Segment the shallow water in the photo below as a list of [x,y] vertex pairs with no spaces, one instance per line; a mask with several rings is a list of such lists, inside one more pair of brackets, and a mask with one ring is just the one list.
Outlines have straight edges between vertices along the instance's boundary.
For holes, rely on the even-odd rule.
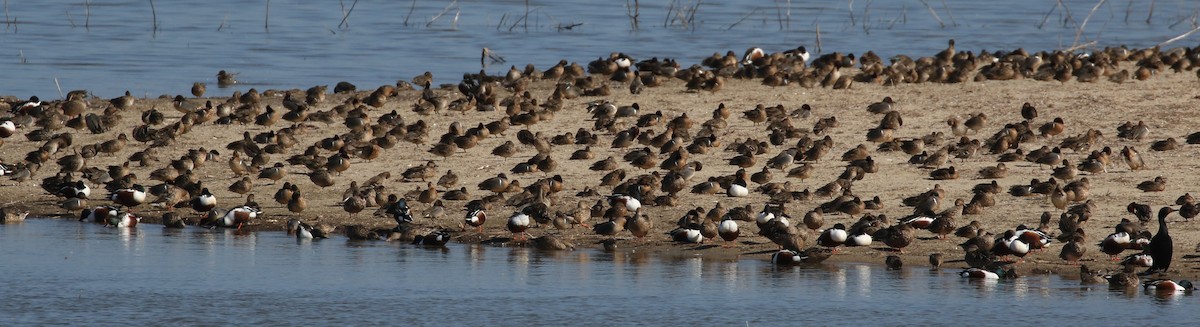
[[[101,97],[114,97],[129,89],[138,96],[187,94],[193,81],[209,82],[209,95],[229,95],[234,89],[295,88],[349,81],[367,89],[432,70],[438,83],[456,83],[463,72],[479,71],[481,48],[488,47],[509,61],[486,67],[497,75],[511,65],[534,64],[544,69],[561,59],[584,63],[620,50],[640,59],[653,56],[677,58],[685,67],[716,51],[742,51],[754,45],[775,52],[806,44],[815,53],[819,27],[822,51],[862,52],[872,49],[885,58],[895,53],[930,55],[945,47],[947,38],[957,38],[959,50],[1024,48],[1032,50],[1060,49],[1095,40],[1098,45],[1152,46],[1193,29],[1200,2],[1180,0],[1156,1],[1152,12],[1148,1],[1107,1],[1093,13],[1094,0],[1067,0],[1063,9],[1054,1],[928,1],[929,9],[920,1],[639,1],[639,29],[631,29],[627,12],[621,1],[529,1],[530,17],[524,21],[525,0],[487,1],[472,0],[452,1],[364,1],[357,4],[347,17],[348,27],[341,26],[343,9],[358,1],[256,1],[212,0],[200,5],[184,1],[159,1],[152,12],[148,1],[13,1],[5,5],[7,23],[0,36],[5,48],[0,54],[0,95],[57,97],[56,77],[63,90],[86,89]],[[222,69],[237,72],[244,85],[224,90],[215,89],[215,73]],[[691,24],[667,19],[698,2]],[[1196,45],[1199,32],[1175,45]],[[583,23],[569,30],[557,27]],[[1080,25],[1084,32],[1075,41]]]
[[590,249],[567,252],[543,252],[526,249],[453,244],[441,249],[384,242],[357,242],[340,239],[298,242],[280,231],[234,235],[231,231],[198,229],[167,230],[152,224],[136,229],[116,229],[68,220],[30,219],[26,223],[0,226],[0,273],[5,304],[0,307],[0,325],[23,325],[47,323],[133,325],[326,324],[507,325],[803,325],[864,324],[993,323],[1031,316],[1041,324],[1109,324],[1113,319],[1157,325],[1188,324],[1193,318],[1173,312],[1198,304],[1193,295],[1160,297],[1140,292],[1113,292],[1104,287],[1080,287],[1077,282],[1050,276],[1028,276],[1013,280],[986,282],[959,278],[952,269],[933,273],[920,267],[888,272],[882,265],[846,264],[779,268],[771,266],[764,255],[747,256],[741,260],[715,260],[698,257],[674,258],[642,253],[606,253]]

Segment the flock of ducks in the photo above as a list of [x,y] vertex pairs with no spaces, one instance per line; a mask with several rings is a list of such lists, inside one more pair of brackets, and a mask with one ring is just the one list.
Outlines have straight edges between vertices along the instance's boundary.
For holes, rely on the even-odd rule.
[[[1169,274],[1174,250],[1166,219],[1172,213],[1191,220],[1200,210],[1190,193],[1157,211],[1157,233],[1147,232],[1155,211],[1149,204],[1130,203],[1127,218],[1114,227],[1087,227],[1114,232],[1099,240],[1086,234],[1085,223],[1098,211],[1091,194],[1093,179],[1124,164],[1131,171],[1150,169],[1137,148],[1165,152],[1200,142],[1200,133],[1143,144],[1153,133],[1144,121],[1117,125],[1116,136],[1126,144],[1118,151],[1101,130],[1074,131],[1063,117],[1043,118],[1033,103],[1017,108],[1024,120],[998,123],[983,113],[948,118],[945,131],[905,137],[903,99],[888,97],[863,108],[880,122],[863,133],[867,141],[837,155],[832,134],[840,125],[836,115],[820,119],[812,106],[759,105],[740,111],[719,103],[708,117],[688,116],[695,112],[604,100],[619,91],[646,98],[663,88],[703,95],[720,92],[730,80],[759,81],[766,86],[844,89],[860,84],[957,83],[1018,79],[1124,83],[1170,72],[1192,71],[1200,62],[1200,50],[1186,47],[1169,49],[1112,47],[1090,52],[958,52],[952,39],[945,50],[925,58],[829,53],[812,59],[804,47],[773,53],[753,47],[742,55],[717,53],[686,69],[673,59],[637,60],[618,52],[583,65],[562,61],[545,70],[512,67],[504,75],[465,74],[458,84],[435,87],[430,73],[364,92],[348,82],[299,90],[233,92],[232,97],[202,99],[208,87],[196,82],[188,96],[170,98],[171,115],[128,94],[105,101],[76,90],[60,101],[29,100],[0,103],[7,115],[0,120],[1,173],[23,189],[36,181],[62,209],[81,220],[125,229],[154,214],[165,227],[243,228],[260,225],[264,216],[287,217],[286,229],[300,239],[320,239],[340,233],[354,240],[384,240],[438,246],[453,240],[523,244],[550,250],[574,249],[583,237],[566,232],[578,226],[590,229],[604,249],[656,239],[696,245],[720,238],[722,248],[756,243],[755,236],[775,244],[770,261],[782,265],[822,262],[843,247],[883,246],[898,253],[919,242],[922,229],[937,239],[963,238],[964,278],[1010,278],[1022,257],[1060,245],[1060,258],[1073,264],[1095,249],[1115,258],[1129,250],[1118,272],[1098,272],[1080,265],[1084,283],[1100,275],[1113,286],[1139,285],[1138,276]],[[887,169],[876,160],[881,156],[899,156],[934,181],[948,183],[974,177],[994,180],[974,186],[969,194],[952,194],[939,185],[894,203],[856,192],[855,183]],[[966,218],[1020,197],[1045,197],[1055,209],[1044,212],[1037,227],[1002,228]],[[241,131],[241,137],[220,148],[183,148],[197,143],[191,132],[206,129]],[[1042,169],[1030,183],[1004,186],[995,181],[1014,173],[1010,167],[1025,161]],[[312,206],[340,206],[353,224],[336,224],[333,218],[309,215]],[[401,170],[363,171],[381,157],[420,162]],[[1171,188],[1164,176],[1129,186],[1143,192],[1164,192]],[[1191,290],[1191,282],[1154,279],[1143,285],[1160,290]],[[813,172],[821,161],[845,161],[842,174],[823,177]],[[976,172],[955,168],[955,161],[991,159],[997,162]],[[513,168],[501,173],[472,162],[491,155]],[[587,120],[562,128],[564,110],[587,112]],[[310,200],[305,197],[345,183],[350,186],[339,195]],[[584,166],[599,179],[587,180],[561,166]],[[912,213],[890,218],[880,210],[899,205]],[[219,87],[237,84],[234,73],[218,73]],[[214,173],[195,172],[215,160],[228,165]],[[811,179],[830,180],[811,191],[795,186]],[[129,114],[142,118],[131,130],[119,130]],[[747,138],[730,139],[736,129],[763,131]],[[445,134],[433,135],[437,119],[448,119]],[[901,267],[901,256],[887,256],[887,267]],[[481,168],[465,175],[451,162]],[[410,201],[425,209],[422,217],[413,216]],[[512,236],[493,234],[488,228],[500,225]],[[944,254],[934,253],[929,262],[939,268]],[[109,195],[94,196],[91,186],[103,186]],[[256,194],[273,194],[265,207]],[[395,226],[369,220],[389,217]],[[849,218],[826,227],[825,219]],[[447,225],[441,217],[462,217]],[[350,181],[344,174],[371,178]],[[28,151],[18,159],[14,147]],[[811,128],[796,125],[811,119]],[[97,162],[117,162],[103,168]]]

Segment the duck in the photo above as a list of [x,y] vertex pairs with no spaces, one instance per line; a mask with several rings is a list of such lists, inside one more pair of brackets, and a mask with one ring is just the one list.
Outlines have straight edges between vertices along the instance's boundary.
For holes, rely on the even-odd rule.
[[930,270],[935,271],[939,270],[944,261],[942,253],[931,253],[928,258],[929,263],[931,266]]
[[[609,206],[619,206],[624,208],[624,210],[631,212],[637,212],[642,206],[641,202],[635,194],[630,195],[620,194],[613,194],[608,197]],[[640,193],[636,187],[629,190],[635,191],[630,193]]]
[[1165,177],[1161,176],[1156,176],[1153,180],[1140,182],[1136,187],[1144,192],[1161,192],[1165,190],[1167,181]]
[[835,248],[847,242],[849,235],[845,225],[841,223],[837,223],[832,227],[822,232],[817,239],[817,245],[826,247]]
[[293,190],[291,198],[288,202],[287,205],[288,210],[293,213],[302,213],[306,209],[307,205],[306,201],[299,190]]
[[1179,293],[1190,292],[1196,289],[1192,282],[1185,280],[1175,281],[1171,279],[1157,279],[1153,280],[1149,280],[1142,283],[1143,288],[1147,291],[1153,291],[1157,293]]
[[416,235],[412,243],[413,245],[436,246],[440,247],[448,243],[451,238],[451,234],[447,231],[443,230],[437,230],[425,235]]
[[220,70],[216,75],[218,83],[218,88],[225,88],[233,85],[239,83],[236,79],[237,73],[229,73],[224,70]]
[[1078,262],[1086,253],[1086,247],[1083,246],[1084,239],[1083,235],[1078,234],[1074,234],[1071,240],[1063,246],[1060,252],[1059,257],[1069,263],[1074,264]]
[[261,210],[248,206],[240,206],[231,209],[226,212],[224,216],[210,223],[210,226],[233,228],[235,227],[239,230],[246,224],[261,214]]
[[526,231],[529,227],[531,219],[529,215],[521,212],[514,212],[509,218],[506,225],[508,230],[513,233],[513,240],[515,241],[528,239],[528,235]]
[[136,216],[132,213],[128,212],[119,212],[114,215],[110,215],[106,222],[106,226],[111,226],[119,228],[126,228],[124,227],[132,228],[136,227],[139,222],[140,222],[141,218]]
[[138,206],[146,201],[146,195],[145,188],[139,184],[133,184],[130,188],[118,189],[110,195],[110,200],[122,206],[132,208]]
[[727,247],[729,246],[729,242],[736,240],[740,235],[739,226],[736,221],[728,217],[722,220],[720,224],[717,225],[717,233],[725,242],[724,246]]
[[786,266],[802,264],[814,264],[822,262],[832,256],[832,250],[813,247],[798,252],[793,250],[783,249],[772,254],[771,263],[777,265]]
[[615,236],[618,232],[622,231],[624,227],[626,218],[622,217],[617,217],[598,224],[594,224],[592,227],[593,232],[598,235],[611,237],[610,239]]
[[896,110],[894,109],[895,103],[891,96],[887,96],[882,99],[882,101],[873,103],[867,106],[867,111],[874,114],[883,114]]
[[217,204],[217,200],[215,196],[210,192],[208,188],[203,188],[200,194],[192,199],[190,203],[193,210],[201,213],[205,213],[214,208]]
[[15,124],[10,120],[5,120],[2,122],[0,122],[0,138],[8,138],[15,134],[17,130]]
[[243,178],[235,182],[228,187],[228,190],[240,194],[245,194],[251,192],[253,188],[253,184],[249,177],[243,177]]
[[732,197],[744,197],[749,195],[749,190],[747,187],[747,183],[745,179],[739,176],[732,181],[727,189],[727,196]]
[[870,246],[873,242],[874,238],[871,233],[869,233],[867,229],[860,229],[856,230],[851,230],[846,240],[843,244],[848,247],[866,246]]
[[1121,273],[1105,276],[1109,284],[1110,288],[1116,289],[1131,288],[1138,286],[1141,283],[1137,273],[1135,273],[1136,266],[1130,264],[1126,264]]
[[903,265],[902,259],[896,255],[888,255],[885,259],[885,264],[888,270],[898,270],[902,269]]
[[1153,259],[1153,265],[1143,274],[1162,273],[1166,272],[1172,263],[1173,253],[1173,240],[1169,233],[1166,221],[1166,217],[1176,210],[1171,207],[1162,207],[1158,213],[1158,223],[1159,225],[1157,233],[1152,237],[1146,251]]
[[639,240],[641,240],[647,235],[653,227],[653,225],[645,215],[641,214],[639,210],[634,213],[632,218],[625,221],[624,229],[629,231],[633,236]]
[[687,243],[701,243],[704,239],[699,229],[689,228],[684,228],[679,228],[674,230],[670,233],[672,240],[676,242]]
[[[697,219],[701,220],[700,225],[700,236],[706,239],[713,239],[721,237],[721,227],[716,222],[711,219],[699,219],[697,215]],[[689,225],[683,224],[682,226],[685,227]],[[695,228],[695,225],[690,225],[694,228]]]
[[998,280],[1000,277],[1000,275],[994,272],[979,268],[972,267],[965,269],[958,274],[964,278],[977,279],[994,280]]
[[85,209],[81,211],[79,221],[91,221],[95,223],[103,223],[107,222],[110,216],[116,216],[119,210],[117,207],[111,206],[98,206],[91,209]]
[[298,239],[323,239],[328,237],[323,230],[315,228],[307,223],[297,221],[296,229],[295,234]]
[[185,228],[187,224],[186,220],[179,215],[174,212],[166,212],[162,214],[161,219],[164,228],[169,229],[180,229]]
[[[412,222],[413,218],[411,214],[411,210],[407,203],[407,200],[403,198],[394,198],[386,212],[397,222],[398,227]],[[394,196],[389,196],[389,200],[392,200]]]
[[1137,253],[1129,255],[1122,259],[1120,262],[1121,265],[1125,265],[1130,264],[1139,267],[1152,267],[1154,263],[1153,257],[1149,254],[1142,252],[1144,253]]
[[481,182],[477,185],[480,190],[489,191],[499,194],[505,192],[508,188],[512,181],[503,173],[499,173],[496,177],[489,178]]
[[42,101],[36,96],[32,96],[26,101],[19,102],[11,107],[11,111],[18,114],[23,113],[31,109],[39,107],[42,105]]
[[274,198],[275,202],[282,205],[286,205],[290,201],[292,193],[296,187],[289,182],[285,182],[285,184],[274,194]]
[[1133,243],[1131,235],[1123,229],[1121,225],[1117,225],[1115,232],[1109,235],[1099,243],[1101,251],[1109,255],[1114,260],[1117,258],[1115,257],[1125,250],[1131,247]]
[[911,244],[915,239],[915,230],[912,225],[901,223],[878,231],[871,236],[875,239],[880,239],[886,245],[897,250],[899,253],[903,253],[903,248]]
[[343,199],[342,204],[343,210],[348,213],[351,219],[353,219],[354,215],[364,210],[367,205],[367,201],[364,197],[359,194],[355,193]]
[[[806,227],[814,231],[819,229],[823,226],[825,219],[824,221],[823,213],[818,210],[811,210],[804,215],[803,222]],[[843,208],[839,208],[839,211],[846,213],[848,211],[856,213],[861,213],[861,210],[842,210]],[[843,225],[843,232],[845,228]],[[850,204],[851,207],[854,204]],[[865,208],[865,203],[863,207]]]
[[552,251],[573,250],[575,249],[575,245],[555,235],[547,235],[535,238],[531,241],[536,249],[546,251]]
[[483,225],[486,221],[487,218],[486,213],[483,209],[474,209],[468,211],[464,220],[464,229],[468,225],[476,228],[479,233],[483,233]]
[[1107,283],[1103,272],[1097,270],[1093,270],[1089,268],[1085,263],[1080,266],[1080,282],[1082,285]]

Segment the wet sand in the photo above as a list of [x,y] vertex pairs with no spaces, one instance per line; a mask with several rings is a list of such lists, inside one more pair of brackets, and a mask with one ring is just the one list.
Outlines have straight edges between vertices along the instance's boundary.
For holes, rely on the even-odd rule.
[[[1105,133],[1099,147],[1135,147],[1146,159],[1147,169],[1132,171],[1118,158],[1105,174],[1080,174],[1091,179],[1091,199],[1098,209],[1083,226],[1087,232],[1085,263],[1095,268],[1119,269],[1096,245],[1123,218],[1134,219],[1124,208],[1131,200],[1158,207],[1174,204],[1176,197],[1196,190],[1200,177],[1193,173],[1198,146],[1184,145],[1173,151],[1150,151],[1149,142],[1173,137],[1182,142],[1187,134],[1198,131],[1194,109],[1200,96],[1195,72],[1171,73],[1165,71],[1146,81],[1082,83],[1026,80],[885,86],[857,82],[848,90],[763,86],[759,80],[727,79],[720,92],[685,92],[684,81],[672,80],[633,96],[623,84],[613,84],[612,96],[571,98],[554,117],[531,126],[511,126],[505,134],[480,140],[478,146],[443,159],[427,152],[453,121],[467,128],[502,118],[505,111],[459,113],[448,111],[423,116],[411,111],[421,91],[403,90],[381,108],[368,111],[371,121],[395,109],[409,124],[424,119],[431,129],[423,144],[401,142],[370,162],[354,158],[349,170],[336,177],[336,185],[321,189],[309,181],[302,166],[288,166],[289,174],[278,182],[254,178],[253,191],[265,214],[246,227],[252,230],[283,230],[283,223],[291,217],[338,226],[354,224],[386,228],[396,225],[389,216],[372,216],[373,207],[351,219],[338,203],[351,181],[361,182],[384,171],[393,176],[384,183],[387,192],[409,197],[418,227],[451,229],[459,241],[502,244],[512,235],[504,229],[511,206],[492,209],[483,235],[460,230],[466,201],[445,201],[446,214],[438,219],[422,218],[430,205],[417,202],[410,192],[425,188],[426,182],[401,180],[403,170],[434,160],[440,175],[450,169],[461,177],[457,187],[466,187],[473,200],[489,194],[474,185],[503,171],[526,186],[543,177],[562,175],[565,189],[553,196],[552,210],[568,211],[579,203],[590,206],[601,196],[575,197],[588,186],[605,196],[612,188],[596,186],[604,173],[587,169],[594,162],[613,155],[631,177],[651,173],[620,160],[621,155],[642,145],[617,150],[608,147],[614,135],[600,131],[592,160],[567,160],[578,145],[555,145],[551,155],[559,164],[552,173],[509,174],[512,167],[537,153],[532,147],[519,146],[517,154],[507,160],[490,154],[491,149],[515,137],[523,127],[548,137],[593,126],[585,103],[607,99],[618,105],[640,104],[640,114],[662,111],[666,120],[686,112],[699,126],[721,102],[733,111],[728,127],[718,133],[723,145],[689,159],[703,162],[705,167],[688,182],[675,207],[648,206],[643,210],[654,222],[650,237],[635,241],[627,231],[619,234],[618,250],[675,255],[766,260],[776,246],[757,233],[753,223],[741,222],[742,236],[732,248],[721,248],[719,239],[702,245],[674,243],[666,234],[690,207],[711,208],[717,201],[727,208],[748,205],[759,209],[769,198],[758,192],[742,198],[687,193],[692,186],[712,176],[732,175],[738,168],[727,163],[736,153],[722,150],[724,146],[746,137],[768,140],[763,126],[742,118],[741,112],[760,104],[767,106],[781,104],[790,111],[807,103],[815,109],[809,118],[792,120],[797,127],[808,128],[819,118],[836,116],[841,125],[826,132],[836,143],[826,158],[816,162],[811,179],[787,179],[785,171],[774,170],[774,182],[790,181],[795,190],[815,189],[837,178],[845,164],[837,158],[861,143],[870,148],[880,170],[855,183],[854,192],[865,199],[879,195],[885,206],[871,213],[897,218],[912,213],[912,208],[901,206],[901,199],[929,190],[936,183],[946,189],[948,202],[958,198],[970,200],[972,185],[991,181],[977,178],[979,168],[995,165],[997,155],[983,154],[949,163],[960,171],[960,179],[931,181],[928,170],[906,163],[909,156],[901,152],[879,152],[864,136],[883,116],[867,113],[866,106],[887,96],[894,98],[905,121],[895,137],[918,137],[940,130],[950,136],[947,117],[986,113],[989,119],[983,130],[967,136],[983,140],[1007,124],[1021,121],[1020,108],[1027,101],[1041,111],[1034,127],[1061,116],[1067,125],[1061,136],[1022,144],[1026,152],[1094,128]],[[219,149],[221,157],[193,170],[217,196],[220,208],[240,205],[245,198],[226,189],[237,180],[226,164],[231,155],[224,145],[241,139],[243,130],[255,134],[294,125],[282,120],[272,126],[206,124],[195,126],[172,146],[158,149],[159,163],[132,169],[148,187],[150,172],[195,148]],[[959,226],[976,219],[994,234],[1024,224],[1035,227],[1043,210],[1055,214],[1050,226],[1055,235],[1058,212],[1044,196],[1016,197],[1003,193],[996,196],[997,205],[978,215],[960,216]],[[1195,249],[1200,241],[1200,222],[1188,222],[1174,214],[1168,219],[1175,246],[1175,260],[1169,275],[1189,279],[1200,277],[1200,261]],[[33,180],[21,183],[5,180],[0,195],[6,202],[29,206],[34,216],[63,215],[54,197],[42,191],[37,183],[57,169],[52,159]],[[183,116],[173,109],[169,99],[139,99],[110,131],[99,135],[67,129],[58,132],[74,132],[76,145],[100,143],[141,125],[140,112],[153,108],[165,113],[167,125]],[[933,239],[931,233],[918,230],[919,241],[904,249],[903,260],[908,265],[925,265],[928,253],[946,253],[947,267],[964,267],[961,238]],[[345,125],[311,122],[300,125],[297,145],[283,154],[273,154],[267,166],[303,152],[307,145],[349,130]],[[1023,273],[1056,272],[1071,276],[1079,269],[1057,258],[1062,242],[1054,242],[1043,252],[1031,253],[1018,266]],[[1007,177],[996,180],[1004,187],[1050,177],[1051,169],[1028,162],[1013,162]],[[310,205],[297,216],[271,199],[283,182],[298,183]],[[880,263],[891,253],[878,239],[872,247],[843,248],[830,260]],[[561,231],[545,226],[528,231],[533,236],[558,233],[581,247],[599,247],[601,238],[582,226]],[[42,144],[16,135],[0,145],[3,162],[13,163]],[[1143,120],[1150,126],[1150,136],[1141,141],[1118,140],[1115,127],[1124,122]],[[116,155],[100,155],[87,161],[89,167],[123,164],[128,156],[147,147],[132,140]],[[802,215],[829,198],[788,203],[786,210],[797,224]],[[1169,179],[1164,192],[1143,192],[1134,186],[1159,175]],[[747,172],[759,172],[767,160],[796,142],[793,138],[781,146],[771,146]],[[146,218],[140,228],[154,228],[161,211],[143,204],[137,212]],[[534,99],[546,99],[554,89],[550,81],[538,81],[529,86]],[[349,94],[332,94],[315,109],[323,111],[343,102]],[[825,227],[857,220],[842,214],[825,214]],[[224,102],[226,93],[210,84],[211,101]],[[263,96],[263,103],[281,109],[281,95]],[[103,189],[97,184],[89,205],[102,205]],[[108,99],[91,99],[89,112],[100,112]],[[1075,164],[1088,155],[1065,150],[1065,157]],[[436,90],[439,94],[458,97],[453,88]],[[661,125],[643,129],[656,135],[665,129]],[[622,125],[633,126],[636,118],[624,118]],[[188,94],[188,85],[180,85],[178,94]],[[1158,223],[1150,222],[1146,228],[1155,231]],[[79,212],[68,212],[67,218],[76,218]],[[193,215],[186,207],[178,212]]]

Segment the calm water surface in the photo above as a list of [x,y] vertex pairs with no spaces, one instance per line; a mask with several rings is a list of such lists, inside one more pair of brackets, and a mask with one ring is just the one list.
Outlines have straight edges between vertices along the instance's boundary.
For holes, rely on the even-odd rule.
[[[1093,12],[1094,0],[1036,1],[957,0],[953,1],[900,1],[754,1],[639,0],[639,29],[632,30],[624,1],[529,0],[529,18],[524,21],[527,1],[349,1],[258,0],[158,1],[152,12],[149,1],[119,0],[7,1],[5,26],[0,35],[0,94],[25,98],[31,95],[57,99],[56,77],[63,90],[84,89],[108,98],[129,90],[140,96],[187,94],[192,82],[203,81],[215,86],[215,73],[222,69],[239,73],[244,84],[233,89],[298,88],[347,80],[367,89],[432,70],[438,83],[455,83],[462,73],[479,71],[481,48],[488,47],[509,61],[487,67],[488,72],[501,73],[511,64],[532,63],[544,69],[561,59],[583,63],[619,50],[641,59],[651,56],[678,58],[685,67],[716,51],[742,51],[754,45],[775,52],[806,44],[815,53],[819,28],[822,50],[862,53],[870,49],[885,57],[896,53],[930,55],[945,47],[947,38],[957,38],[959,50],[1026,48],[1032,50],[1060,49],[1095,40],[1101,46],[1125,44],[1132,47],[1149,47],[1194,29],[1200,1],[1176,0],[1140,1],[1106,1]],[[680,20],[680,8],[696,8],[689,23]],[[1200,38],[1199,32],[1176,44],[1194,46]],[[234,89],[213,90],[208,95],[229,95]]]
[[1050,276],[1031,276],[1009,281],[984,282],[961,279],[952,271],[932,272],[919,268],[888,272],[881,265],[847,264],[776,269],[761,254],[734,261],[700,258],[673,258],[624,252],[608,253],[592,250],[550,253],[520,248],[502,248],[454,244],[438,249],[383,242],[352,242],[341,239],[298,242],[280,231],[236,235],[226,230],[189,229],[168,231],[151,224],[138,229],[117,229],[66,220],[32,219],[22,224],[0,225],[1,325],[21,325],[53,323],[131,325],[323,324],[510,325],[788,325],[968,323],[1009,321],[1017,317],[1034,317],[1042,325],[1108,325],[1116,311],[1123,321],[1155,325],[1190,324],[1195,317],[1182,314],[1198,304],[1195,295],[1158,297],[1140,292],[1112,292],[1103,287],[1080,287],[1077,282]]

